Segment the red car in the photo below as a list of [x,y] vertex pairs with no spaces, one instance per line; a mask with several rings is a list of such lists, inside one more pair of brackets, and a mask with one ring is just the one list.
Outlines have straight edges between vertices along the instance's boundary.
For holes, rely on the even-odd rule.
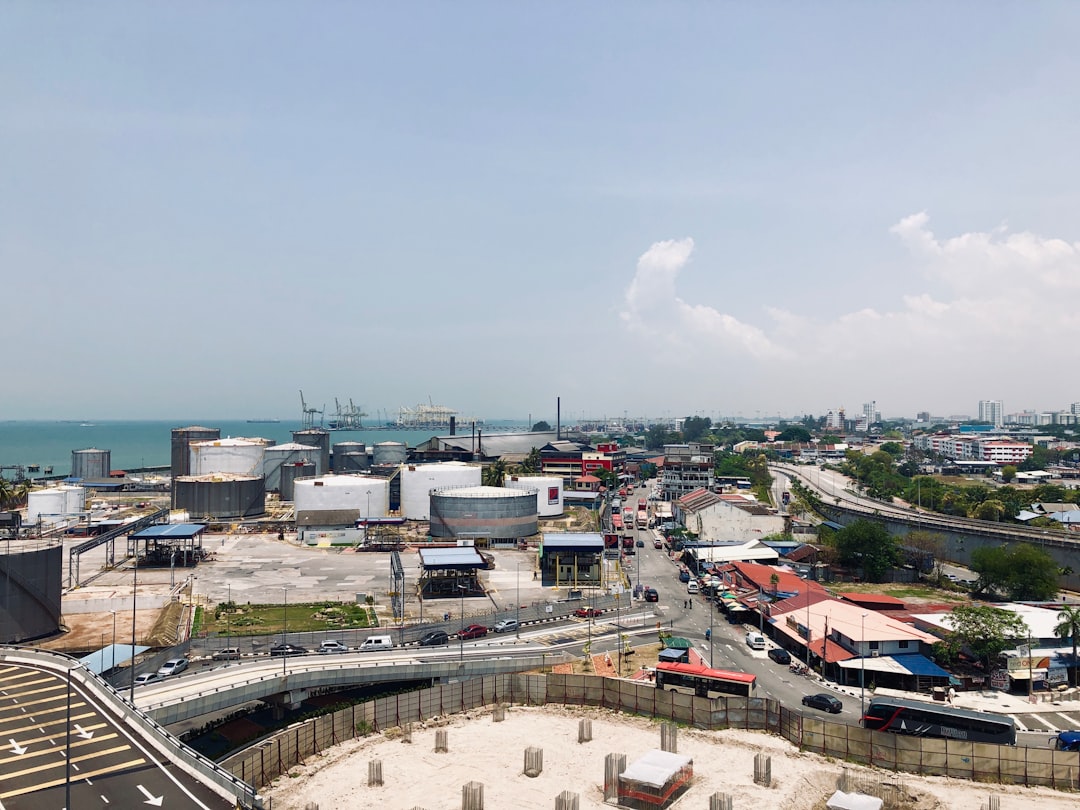
[[592,607],[583,607],[575,610],[574,615],[578,617],[585,618],[600,616],[603,612],[603,610]]
[[474,624],[466,627],[458,633],[458,637],[463,640],[479,638],[486,636],[488,632],[488,627],[481,625]]

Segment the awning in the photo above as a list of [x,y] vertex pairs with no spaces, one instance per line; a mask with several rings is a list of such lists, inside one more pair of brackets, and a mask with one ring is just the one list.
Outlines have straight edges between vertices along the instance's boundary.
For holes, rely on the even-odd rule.
[[905,654],[901,655],[859,658],[857,657],[838,662],[841,668],[852,670],[864,669],[869,671],[890,673],[900,675],[912,675],[947,678],[950,674],[924,656],[916,654]]
[[134,646],[123,644],[116,644],[107,646],[80,659],[80,663],[95,674],[101,674],[109,669],[123,665],[130,661],[133,657],[132,650],[134,649],[136,656],[150,649],[148,646]]
[[[1028,680],[1029,671],[1026,667],[1022,669],[1014,670],[1009,672],[1009,677],[1014,680]],[[1047,672],[1047,668],[1035,668],[1031,670],[1032,680],[1046,680]]]

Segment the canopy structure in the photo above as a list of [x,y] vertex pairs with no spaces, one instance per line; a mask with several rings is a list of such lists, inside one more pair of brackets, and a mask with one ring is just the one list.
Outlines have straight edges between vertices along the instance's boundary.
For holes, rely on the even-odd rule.
[[146,646],[136,646],[121,644],[111,644],[80,659],[80,663],[93,673],[99,675],[112,669],[126,664],[136,656],[150,649]]

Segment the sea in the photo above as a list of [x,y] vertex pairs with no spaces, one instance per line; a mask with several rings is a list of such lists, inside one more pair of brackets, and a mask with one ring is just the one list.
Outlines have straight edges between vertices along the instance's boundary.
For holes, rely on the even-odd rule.
[[[111,468],[125,470],[169,466],[171,459],[171,429],[195,426],[219,429],[222,437],[261,437],[279,444],[292,441],[292,431],[304,429],[299,422],[283,420],[279,422],[236,420],[195,419],[184,421],[124,421],[98,420],[76,421],[0,421],[0,468],[22,466],[30,479],[43,476],[47,467],[53,467],[52,476],[65,476],[71,473],[72,451],[84,449],[109,450]],[[363,442],[368,445],[389,441],[401,442],[412,448],[436,435],[448,435],[448,430],[407,430],[386,428],[382,429],[334,430],[330,432],[330,444],[347,441]],[[527,428],[512,419],[485,422],[484,433]],[[0,474],[11,480],[16,477],[12,469],[0,469]],[[29,472],[30,465],[38,465],[39,471]]]

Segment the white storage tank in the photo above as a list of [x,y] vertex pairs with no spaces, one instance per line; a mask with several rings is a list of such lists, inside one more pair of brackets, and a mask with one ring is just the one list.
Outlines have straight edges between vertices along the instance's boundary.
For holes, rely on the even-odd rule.
[[404,443],[398,442],[388,441],[374,444],[372,454],[372,463],[375,465],[390,465],[395,466],[407,462],[407,447]]
[[64,485],[33,491],[28,494],[26,524],[36,524],[40,519],[43,524],[54,524],[60,522],[64,516],[77,514],[85,510],[85,490],[81,487]]
[[352,526],[361,518],[386,516],[389,508],[389,480],[377,477],[354,475],[331,475],[295,480],[293,497],[297,526]]
[[529,490],[535,489],[537,497],[537,509],[539,517],[554,517],[562,515],[564,510],[564,499],[563,478],[554,476],[539,476],[521,475],[517,476],[507,476],[503,485],[509,488]]
[[292,442],[265,448],[263,463],[263,476],[266,482],[266,491],[279,491],[281,487],[281,481],[280,470],[283,465],[293,465],[305,462],[311,462],[314,466],[313,471],[305,474],[318,475],[327,471],[319,468],[321,457],[321,450],[317,447]]
[[227,438],[202,442],[194,442],[190,444],[191,457],[190,476],[199,477],[213,474],[228,473],[245,476],[261,477],[265,452],[269,444],[268,440],[260,438]]
[[477,465],[460,462],[441,462],[426,464],[410,464],[402,466],[400,474],[401,515],[408,520],[430,520],[430,497],[432,490],[454,487],[464,487],[479,486],[481,482],[481,468]]

